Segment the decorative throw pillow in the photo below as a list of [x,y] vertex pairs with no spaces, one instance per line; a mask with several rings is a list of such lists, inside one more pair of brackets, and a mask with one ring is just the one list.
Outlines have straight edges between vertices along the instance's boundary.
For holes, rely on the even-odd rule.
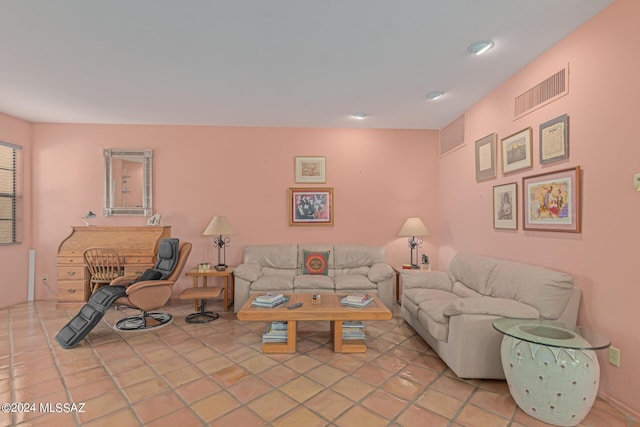
[[303,269],[303,274],[318,275],[328,275],[328,263],[329,255],[330,251],[323,252],[319,252],[303,251],[304,256]]

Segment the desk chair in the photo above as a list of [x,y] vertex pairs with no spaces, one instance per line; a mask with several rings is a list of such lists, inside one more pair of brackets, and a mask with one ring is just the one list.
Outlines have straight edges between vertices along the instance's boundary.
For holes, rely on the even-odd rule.
[[90,273],[90,289],[92,294],[102,286],[108,285],[116,278],[123,275],[123,269],[120,263],[120,258],[116,249],[107,248],[93,247],[85,250],[83,254],[85,263]]

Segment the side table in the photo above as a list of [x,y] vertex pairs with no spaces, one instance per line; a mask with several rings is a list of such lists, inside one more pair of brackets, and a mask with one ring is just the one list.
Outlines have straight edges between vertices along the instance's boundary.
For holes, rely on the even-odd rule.
[[501,356],[504,373],[512,396],[520,408],[531,416],[548,423],[560,426],[576,426],[586,417],[592,406],[598,392],[600,368],[595,351],[609,347],[609,340],[590,331],[577,328],[573,330],[564,327],[561,323],[537,319],[524,319],[503,318],[493,321],[493,327],[504,335],[501,347]]
[[[202,270],[194,269],[186,273],[186,276],[193,277],[193,286],[198,288],[198,279],[202,277],[202,286],[207,287],[207,282],[209,277],[219,277],[223,278],[224,289],[223,296],[224,309],[229,312],[229,306],[233,303],[234,287],[234,277],[233,275],[234,267],[227,267],[227,269],[223,271],[218,271],[214,269],[206,270]],[[194,305],[196,312],[198,309],[198,304],[195,300]]]

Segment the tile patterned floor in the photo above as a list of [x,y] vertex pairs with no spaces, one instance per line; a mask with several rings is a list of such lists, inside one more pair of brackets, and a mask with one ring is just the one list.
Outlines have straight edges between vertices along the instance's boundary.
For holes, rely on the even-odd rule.
[[[53,337],[75,312],[55,310],[55,302],[37,302],[0,309],[0,402],[28,402],[36,404],[36,411],[10,414],[0,413],[0,426],[172,426],[318,426],[461,426],[474,427],[491,426],[534,427],[547,425],[530,417],[516,407],[504,381],[464,380],[457,378],[396,313],[391,321],[367,322],[369,352],[356,355],[334,354],[329,345],[329,326],[327,322],[300,323],[298,353],[293,355],[263,355],[260,350],[260,340],[265,323],[239,322],[233,313],[223,313],[219,319],[206,325],[185,324],[184,317],[194,308],[192,303],[173,303],[165,309],[174,315],[174,323],[153,332],[117,333],[110,326],[123,316],[123,310],[110,309],[104,319],[79,346],[71,350],[62,350]],[[640,427],[640,423],[629,419],[599,398],[582,426]],[[67,403],[85,404],[83,413],[48,413],[40,411],[40,403]]]

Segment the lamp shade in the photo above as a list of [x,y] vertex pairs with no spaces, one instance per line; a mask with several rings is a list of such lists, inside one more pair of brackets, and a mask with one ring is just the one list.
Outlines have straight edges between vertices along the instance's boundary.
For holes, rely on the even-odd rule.
[[422,221],[419,217],[414,217],[412,218],[408,218],[399,232],[399,236],[403,237],[424,236],[429,236],[430,234],[426,227]]
[[215,216],[204,231],[202,235],[231,235],[235,233],[235,231],[229,222],[226,216]]

